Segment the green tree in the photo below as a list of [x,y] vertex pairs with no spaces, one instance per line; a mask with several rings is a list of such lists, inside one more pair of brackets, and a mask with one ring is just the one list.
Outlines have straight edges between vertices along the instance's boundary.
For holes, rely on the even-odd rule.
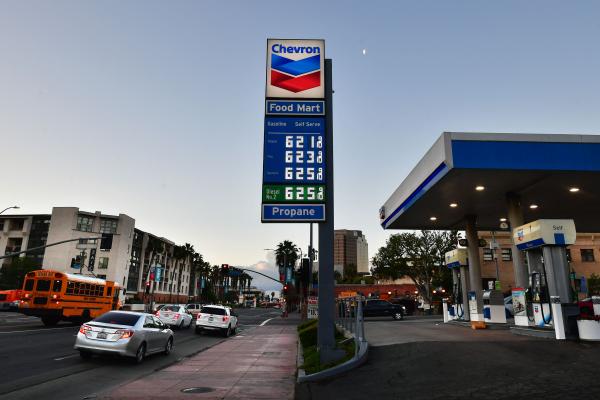
[[597,296],[600,295],[600,276],[594,273],[590,275],[590,276],[587,280],[588,292],[589,296],[593,296],[593,295]]
[[412,280],[421,296],[426,302],[431,303],[433,287],[442,286],[447,288],[451,286],[451,276],[449,270],[445,267],[444,260],[445,253],[455,248],[458,240],[458,235],[456,231],[432,231],[424,230],[419,233],[409,232],[391,235],[386,242],[385,246],[380,248],[372,260],[375,275],[382,278],[397,279],[406,276]]
[[37,269],[41,269],[41,267],[34,259],[27,257],[13,257],[9,263],[4,264],[0,270],[0,288],[4,290],[17,289],[22,289],[24,278],[27,273]]
[[288,240],[284,240],[284,241],[278,244],[275,251],[276,259],[276,264],[281,268],[291,267],[292,269],[295,265],[299,257],[298,254],[299,250],[297,246],[292,242]]

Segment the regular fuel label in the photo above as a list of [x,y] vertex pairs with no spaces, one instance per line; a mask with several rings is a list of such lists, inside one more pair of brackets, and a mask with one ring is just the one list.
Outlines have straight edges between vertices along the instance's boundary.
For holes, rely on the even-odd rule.
[[313,118],[265,117],[265,138],[263,183],[276,184],[316,184],[325,182],[325,145],[324,137],[325,125],[324,118]]

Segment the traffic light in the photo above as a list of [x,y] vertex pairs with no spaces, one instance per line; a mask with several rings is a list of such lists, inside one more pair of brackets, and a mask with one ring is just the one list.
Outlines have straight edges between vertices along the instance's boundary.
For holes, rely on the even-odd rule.
[[222,275],[227,276],[229,275],[230,268],[228,264],[222,264],[221,267],[221,271]]
[[76,269],[81,269],[81,255],[80,257],[79,255],[71,259],[71,268]]
[[289,289],[289,285],[285,284],[283,287],[283,294],[286,295],[288,294]]

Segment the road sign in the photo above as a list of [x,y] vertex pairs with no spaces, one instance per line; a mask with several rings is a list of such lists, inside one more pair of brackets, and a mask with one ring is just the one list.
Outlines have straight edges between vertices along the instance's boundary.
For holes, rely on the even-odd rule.
[[307,301],[307,315],[308,319],[317,319],[318,317],[318,297],[314,296],[308,296]]

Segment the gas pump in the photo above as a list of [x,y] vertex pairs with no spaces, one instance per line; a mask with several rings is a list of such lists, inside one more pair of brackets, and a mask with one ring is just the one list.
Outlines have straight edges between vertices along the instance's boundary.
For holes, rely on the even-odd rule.
[[465,292],[462,284],[461,283],[464,279],[463,273],[467,266],[468,266],[467,253],[466,249],[461,248],[450,251],[445,254],[445,260],[446,266],[452,270],[453,280],[453,287],[452,296],[448,305],[448,298],[443,302],[444,322],[448,322],[450,320],[465,320]]
[[566,253],[566,246],[574,244],[576,237],[575,225],[573,220],[555,219],[544,219],[535,221],[513,229],[513,239],[519,249],[525,251],[529,274],[529,288],[513,288],[513,304],[516,326],[554,327],[556,339],[578,338],[576,319],[578,313],[578,305],[571,302],[571,296],[568,265]]

